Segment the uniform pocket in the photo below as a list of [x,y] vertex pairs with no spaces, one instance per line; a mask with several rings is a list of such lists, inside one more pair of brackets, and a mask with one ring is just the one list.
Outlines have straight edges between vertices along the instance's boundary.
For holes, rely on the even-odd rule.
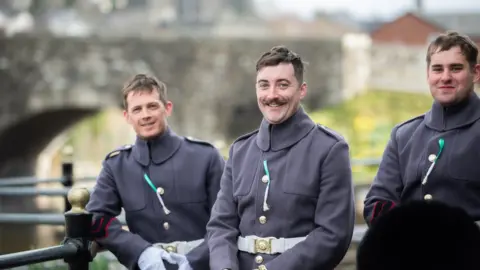
[[147,204],[147,193],[146,185],[147,185],[143,179],[143,174],[140,170],[136,171],[132,170],[128,171],[127,170],[118,172],[117,177],[122,180],[117,182],[117,189],[120,196],[123,209],[127,212],[131,212],[143,210]]
[[[472,136],[460,131],[454,135],[451,145],[447,145],[448,141],[446,141],[445,150],[447,162],[446,164],[448,173],[451,178],[460,180],[471,181],[480,186],[480,136]],[[450,149],[446,150],[448,146]]]
[[123,207],[126,212],[131,212],[143,210],[146,206],[147,203],[146,198],[145,190],[143,186],[139,186],[135,187],[131,187],[130,192],[126,192],[125,194],[122,194],[122,201]]
[[282,188],[284,193],[293,195],[297,195],[314,198],[318,198],[319,194],[320,178],[320,169],[315,169],[321,167],[318,165],[314,165],[318,162],[313,162],[308,165],[308,161],[304,162],[298,162],[298,160],[293,158],[289,158],[285,167],[284,173],[285,177],[284,181],[282,183]]

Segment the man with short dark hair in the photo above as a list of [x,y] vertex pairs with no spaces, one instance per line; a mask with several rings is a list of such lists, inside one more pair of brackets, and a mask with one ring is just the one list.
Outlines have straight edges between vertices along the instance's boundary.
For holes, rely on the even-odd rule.
[[430,110],[424,114],[413,118],[394,127],[392,131],[376,176],[365,200],[364,216],[367,223],[372,224],[376,218],[387,212],[397,205],[414,200],[437,200],[452,206],[460,207],[476,220],[480,220],[480,100],[474,90],[474,86],[480,79],[480,66],[477,62],[478,56],[478,47],[468,37],[454,32],[448,32],[437,37],[428,47],[426,60],[427,64],[427,79],[434,102]]
[[[171,269],[208,269],[209,261],[208,245],[204,240],[206,232],[206,224],[210,216],[210,212],[219,189],[219,184],[224,165],[224,161],[219,152],[209,143],[178,136],[168,127],[167,118],[171,113],[173,104],[167,98],[165,84],[150,76],[139,74],[125,84],[123,91],[125,118],[137,134],[135,144],[122,147],[108,154],[103,163],[103,167],[87,207],[88,211],[94,214],[93,233],[96,241],[115,255],[121,263],[130,269],[152,270]],[[115,217],[120,214],[123,207],[129,231],[123,230],[120,223]]]
[[348,144],[343,138],[328,128],[315,124],[301,107],[300,102],[307,94],[307,86],[303,79],[304,68],[300,56],[283,46],[278,46],[263,54],[257,62],[256,91],[258,106],[263,115],[263,119],[258,130],[240,137],[231,146],[228,159],[221,182],[221,189],[212,210],[212,215],[207,227],[210,252],[210,270],[228,269],[233,270],[293,270],[297,269],[312,270],[333,270],[346,253],[352,238],[355,217],[353,187]]

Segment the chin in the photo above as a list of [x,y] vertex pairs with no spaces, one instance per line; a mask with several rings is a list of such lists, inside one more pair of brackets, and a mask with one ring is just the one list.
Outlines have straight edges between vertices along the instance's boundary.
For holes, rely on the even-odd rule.
[[146,132],[140,135],[144,138],[147,139],[149,139],[155,137],[159,135],[159,132],[157,131],[153,131],[149,132]]

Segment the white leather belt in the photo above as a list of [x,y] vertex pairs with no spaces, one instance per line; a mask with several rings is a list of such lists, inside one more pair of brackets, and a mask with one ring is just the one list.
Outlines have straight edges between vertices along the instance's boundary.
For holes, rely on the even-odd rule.
[[188,241],[177,241],[169,243],[157,243],[153,244],[153,246],[161,248],[167,251],[184,255],[191,251],[193,249],[201,244],[204,240],[205,239],[198,239],[200,240]]
[[253,254],[263,253],[264,254],[273,254],[282,253],[291,248],[297,244],[303,241],[307,237],[287,238],[281,238],[269,237],[263,238],[252,235],[253,236],[239,237],[237,241],[237,245],[239,250]]

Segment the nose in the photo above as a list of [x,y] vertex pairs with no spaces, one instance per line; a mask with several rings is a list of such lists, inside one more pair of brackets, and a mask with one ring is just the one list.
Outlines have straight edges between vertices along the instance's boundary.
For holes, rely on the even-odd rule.
[[273,86],[271,86],[268,90],[267,94],[267,98],[269,99],[273,99],[278,97],[278,91],[277,87]]
[[451,72],[447,69],[446,68],[442,74],[441,79],[443,81],[447,81],[451,80]]
[[149,118],[150,116],[149,110],[147,108],[143,108],[141,112],[141,117],[144,118]]

